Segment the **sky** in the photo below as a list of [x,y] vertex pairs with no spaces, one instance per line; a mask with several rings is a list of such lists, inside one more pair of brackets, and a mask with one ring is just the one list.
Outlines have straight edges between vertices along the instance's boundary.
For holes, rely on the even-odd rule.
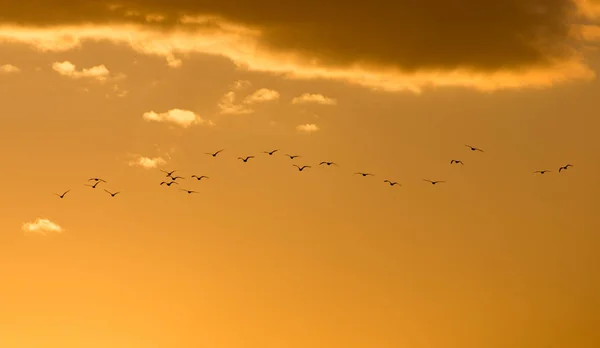
[[[307,1],[291,4],[265,0],[244,1],[128,0],[0,2],[0,150],[3,166],[0,224],[0,348],[193,348],[301,348],[593,348],[600,346],[600,234],[600,149],[598,108],[600,56],[600,2],[596,0],[494,0],[363,2]],[[176,185],[159,185],[175,169]],[[105,179],[92,189],[90,178]],[[223,149],[215,158],[206,154]],[[425,180],[445,181],[434,186]]]

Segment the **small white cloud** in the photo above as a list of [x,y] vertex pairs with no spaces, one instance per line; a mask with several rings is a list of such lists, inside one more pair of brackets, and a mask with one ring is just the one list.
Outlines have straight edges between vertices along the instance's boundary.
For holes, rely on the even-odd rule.
[[150,111],[143,114],[143,119],[147,121],[162,122],[172,123],[184,128],[187,128],[193,125],[200,124],[205,124],[212,125],[212,122],[208,122],[204,120],[198,115],[192,111],[179,109],[172,109],[162,113],[157,113],[153,111]]
[[29,222],[22,225],[23,231],[31,233],[36,233],[46,235],[49,233],[61,233],[65,230],[62,227],[51,221],[47,219],[43,218],[39,218],[33,222]]
[[246,88],[250,86],[251,86],[251,82],[247,80],[236,80],[238,81],[234,81],[234,83],[229,87],[234,90],[238,90]]
[[104,81],[110,76],[110,72],[105,65],[98,65],[87,69],[77,70],[75,65],[67,60],[63,62],[56,62],[52,64],[52,69],[61,75],[76,79],[83,78],[88,78],[95,79],[100,81]]
[[311,103],[325,105],[336,105],[338,100],[331,98],[327,97],[321,94],[305,93],[301,95],[292,99],[291,104],[304,104]]
[[0,73],[8,74],[11,73],[17,73],[21,71],[19,68],[11,64],[5,64],[0,66]]
[[151,157],[138,156],[136,159],[132,160],[128,163],[131,166],[136,166],[141,167],[147,169],[152,169],[166,164],[166,160],[161,157],[157,157],[149,158]]
[[113,91],[117,97],[124,97],[130,92],[127,90],[122,89],[119,85],[115,84],[112,88]]
[[220,100],[218,104],[219,109],[221,114],[250,114],[254,112],[254,110],[242,104],[235,104],[235,100],[236,96],[234,91],[230,91],[223,96]]
[[175,57],[174,55],[170,54],[166,56],[167,65],[172,68],[177,68],[182,66],[182,60]]
[[277,100],[280,98],[280,93],[274,90],[269,89],[265,88],[261,88],[245,98],[244,101],[245,104],[253,104],[267,102]]
[[302,124],[304,125],[299,125],[296,127],[297,131],[307,133],[311,133],[315,132],[319,130],[319,127],[315,124]]

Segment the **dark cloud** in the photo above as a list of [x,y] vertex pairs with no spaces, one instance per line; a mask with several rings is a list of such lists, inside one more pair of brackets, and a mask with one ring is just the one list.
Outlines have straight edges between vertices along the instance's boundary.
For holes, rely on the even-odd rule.
[[322,64],[344,66],[358,62],[398,67],[405,70],[467,68],[485,71],[516,68],[544,64],[553,59],[566,57],[570,52],[567,48],[570,19],[575,9],[572,0],[402,0],[333,1],[311,0],[288,2],[269,0],[172,0],[168,1],[150,0],[125,0],[118,2],[125,7],[115,11],[108,10],[109,1],[79,0],[33,0],[16,2],[1,0],[0,20],[7,23],[44,25],[66,23],[143,21],[123,15],[126,9],[167,15],[166,23],[149,25],[174,25],[179,15],[215,14],[236,22],[260,27],[265,34],[263,43],[269,48],[303,53]]

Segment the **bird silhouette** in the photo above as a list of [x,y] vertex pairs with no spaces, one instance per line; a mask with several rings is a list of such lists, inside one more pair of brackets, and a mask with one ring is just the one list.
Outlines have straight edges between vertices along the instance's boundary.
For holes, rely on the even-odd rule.
[[392,181],[386,179],[386,180],[383,181],[389,183],[390,186],[398,185],[401,186],[399,183]]
[[215,157],[221,152],[225,150],[224,149],[220,149],[222,150],[219,150],[213,153],[205,153],[212,156]]
[[248,156],[244,158],[240,157],[237,158],[241,160],[244,162],[246,162],[250,159],[255,157],[253,156]]
[[272,155],[276,152],[280,150],[278,149],[274,149],[276,150],[269,151],[265,151],[262,153],[265,153],[269,155]]
[[98,178],[91,178],[87,180],[90,181],[102,182],[106,183],[107,182],[102,179]]
[[86,184],[85,186],[88,186],[95,189],[96,187],[100,182],[101,181],[97,181],[94,185],[90,185]]
[[434,185],[438,183],[445,183],[445,181],[434,181],[426,179],[423,179],[424,181],[429,182]]
[[172,177],[172,174],[178,170],[174,170],[170,172],[169,172],[162,170],[161,170],[162,172],[167,174],[166,177]]
[[301,167],[297,165],[292,165],[296,167],[297,167],[299,171],[303,171],[306,168],[311,168],[311,166],[306,166],[308,165],[301,166]]
[[559,168],[559,172],[562,172],[560,171],[565,170],[569,168],[569,167],[573,167],[573,165],[569,164],[566,165]]
[[467,147],[471,149],[471,151],[477,151],[484,152],[483,150],[473,146],[469,145],[464,145]]
[[178,184],[178,183],[174,181],[168,182],[163,181],[163,182],[160,183],[160,185],[164,185],[165,184],[170,187],[173,184]]
[[291,159],[294,160],[292,159],[296,158],[301,156],[295,155],[284,154],[287,156]]
[[113,197],[114,197],[118,194],[121,192],[119,192],[111,193],[111,192],[105,189],[104,191],[108,193]]
[[204,178],[208,179],[210,177],[203,175],[199,176],[195,175],[192,175],[191,178],[197,178],[195,179],[200,180]]
[[337,164],[333,162],[324,161],[319,164],[322,165],[324,164],[328,166],[335,165],[337,166]]
[[450,164],[455,164],[453,163],[464,165],[464,163],[460,160],[452,160],[451,159]]
[[364,177],[369,176],[374,176],[374,174],[368,173],[358,172],[354,174],[361,175]]
[[55,193],[55,195],[57,195],[60,199],[61,197],[61,199],[65,197],[66,194],[70,192],[70,190],[65,191],[63,194],[60,195]]
[[548,170],[537,170],[539,171],[535,171],[534,174],[537,174],[538,173],[543,175],[544,174],[547,172],[552,172]]
[[171,177],[172,182],[173,181],[176,181],[178,179],[185,179],[184,177],[178,176],[174,176],[176,177]]
[[188,194],[197,193],[197,192],[190,190],[185,189],[181,189],[179,190],[184,191],[188,193]]

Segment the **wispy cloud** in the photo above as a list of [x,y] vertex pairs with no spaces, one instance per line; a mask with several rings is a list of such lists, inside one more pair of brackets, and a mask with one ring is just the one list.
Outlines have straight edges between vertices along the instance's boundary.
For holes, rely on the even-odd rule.
[[75,65],[67,60],[62,62],[56,62],[52,64],[52,69],[61,75],[64,76],[76,79],[82,78],[86,78],[95,79],[101,81],[107,80],[110,75],[110,71],[108,69],[105,65],[99,65],[88,68],[77,70]]
[[296,127],[297,131],[304,133],[313,133],[319,130],[319,127],[315,124],[302,124],[304,125],[299,125]]
[[193,125],[213,125],[212,121],[207,121],[203,119],[198,115],[192,111],[179,109],[172,109],[165,112],[159,113],[152,111],[147,112],[142,115],[143,119],[147,121],[162,122],[174,124],[184,128],[187,128]]
[[239,115],[244,114],[250,114],[254,112],[253,109],[243,104],[235,104],[236,97],[236,93],[234,91],[230,91],[223,95],[218,104],[219,109],[221,114],[235,114]]
[[294,97],[291,102],[293,104],[304,104],[311,103],[325,105],[336,105],[338,100],[331,98],[327,97],[321,94],[305,93],[297,97]]
[[249,95],[245,97],[241,103],[236,103],[236,93],[235,91],[249,86],[250,82],[243,80],[238,80],[231,86],[233,90],[232,90],[223,95],[218,104],[221,114],[250,114],[256,111],[248,105],[252,105],[274,101],[280,99],[280,93],[274,90],[265,88],[261,88]]
[[0,74],[1,74],[17,73],[21,71],[19,68],[11,64],[5,64],[0,66]]
[[234,90],[238,90],[246,88],[251,86],[251,82],[247,80],[237,80],[231,85],[231,89]]
[[274,90],[269,89],[265,88],[262,88],[257,90],[253,93],[245,98],[244,101],[245,104],[254,104],[268,102],[278,100],[280,97],[280,93]]
[[129,166],[134,166],[141,167],[147,169],[153,169],[166,164],[167,163],[165,159],[161,157],[151,157],[153,158],[142,156],[136,156],[138,157],[133,160],[129,161]]
[[47,235],[49,233],[60,233],[65,232],[63,228],[57,224],[47,219],[43,218],[39,218],[32,222],[24,223],[22,226],[23,231],[30,233],[35,233],[43,235]]

